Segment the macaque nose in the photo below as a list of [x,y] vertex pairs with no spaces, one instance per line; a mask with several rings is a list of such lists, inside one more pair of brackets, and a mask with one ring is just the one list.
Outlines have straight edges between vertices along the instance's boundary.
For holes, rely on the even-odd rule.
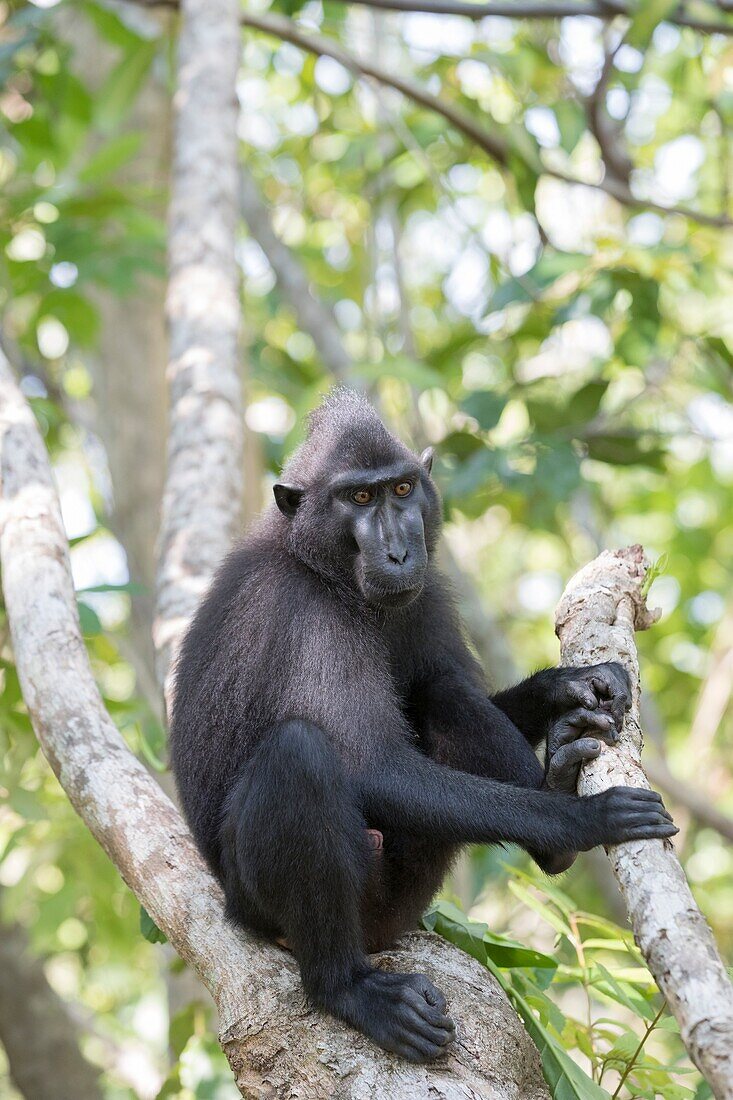
[[388,551],[388,557],[391,562],[396,565],[403,565],[408,557],[408,553],[407,549],[400,549]]

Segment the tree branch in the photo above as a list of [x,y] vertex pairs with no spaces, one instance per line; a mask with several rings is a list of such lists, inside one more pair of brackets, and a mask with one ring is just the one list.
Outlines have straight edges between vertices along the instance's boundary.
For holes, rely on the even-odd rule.
[[289,955],[250,936],[237,934],[224,917],[221,892],[205,866],[179,814],[142,765],[132,756],[105,710],[90,669],[81,634],[59,506],[41,436],[4,358],[0,358],[0,477],[1,495],[0,558],[6,607],[22,692],[41,747],[75,808],[176,950],[198,973],[214,999],[220,1018],[220,1039],[242,1094],[284,1099],[299,1090],[311,1096],[382,1100],[405,1095],[421,1100],[464,1100],[469,1095],[490,1095],[498,1100],[547,1100],[536,1051],[488,970],[435,936],[416,932],[380,959],[387,969],[424,970],[446,993],[459,1023],[459,1043],[439,1069],[411,1066],[380,1051],[355,1032],[304,1006],[297,968]]
[[[552,0],[509,0],[505,2],[472,3],[468,0],[347,0],[348,3],[354,3],[384,10],[462,16],[477,21],[489,17],[531,21],[590,16],[607,22],[620,15],[633,16],[633,6],[623,0],[571,0],[556,2]],[[703,33],[733,34],[733,25],[724,21],[706,20],[687,15],[682,4],[674,11],[665,16],[665,21],[689,27]],[[721,14],[729,10],[724,4],[717,4]]]
[[[357,77],[368,77],[396,90],[419,105],[438,114],[504,168],[510,167],[510,155],[521,156],[517,150],[512,151],[502,137],[485,129],[467,113],[412,81],[408,80],[370,60],[357,58],[334,40],[325,36],[301,30],[292,20],[278,14],[243,12],[240,17],[242,24],[278,38],[317,56],[327,56],[337,61]],[[733,219],[726,214],[711,215],[682,205],[668,205],[639,197],[622,181],[609,177],[599,181],[581,180],[559,169],[543,165],[539,174],[549,176],[567,184],[603,191],[623,205],[636,209],[646,209],[665,215],[678,215],[712,228],[726,228],[733,225]],[[179,0],[141,0],[146,4],[161,3],[168,7],[175,7]],[[606,4],[617,0],[602,0]]]
[[466,113],[420,86],[383,67],[369,58],[357,58],[333,39],[316,33],[303,31],[292,20],[276,14],[243,12],[240,17],[242,24],[279,38],[315,55],[332,57],[357,77],[366,76],[396,90],[420,105],[441,115],[457,129],[473,141],[501,165],[506,165],[509,158],[509,147],[501,137],[485,130]]
[[[733,1098],[733,990],[711,933],[694,900],[671,842],[652,840],[625,843],[608,850],[610,862],[626,902],[630,923],[647,963],[678,1022],[686,1048],[718,1098]],[[632,703],[619,744],[583,768],[579,785],[580,794],[595,794],[616,784],[649,787],[640,763],[642,736],[639,720],[640,681],[634,631],[648,627],[657,618],[646,607],[641,587],[648,567],[640,546],[614,552],[606,551],[574,576],[568,585],[557,609],[556,622],[563,665],[585,665],[614,660],[623,662],[632,680]]]
[[[609,22],[619,16],[633,16],[633,6],[625,0],[542,0],[510,0],[473,3],[469,0],[344,0],[348,2],[389,11],[461,16],[476,21],[489,17],[531,21],[590,16]],[[701,19],[687,14],[681,3],[678,8],[665,16],[665,21],[690,28],[705,34],[733,35],[733,23],[722,21]],[[179,0],[135,0],[150,6],[177,7]],[[731,11],[729,0],[710,0],[723,16]]]
[[590,130],[597,141],[606,178],[614,178],[622,187],[629,188],[631,173],[634,167],[633,162],[628,154],[623,134],[623,123],[610,117],[606,105],[606,94],[613,75],[615,58],[624,41],[624,36],[618,36],[615,45],[611,45],[607,39],[612,32],[606,29],[604,34],[605,44],[605,54],[600,76],[593,91],[585,100],[586,113]]
[[295,311],[300,325],[312,338],[324,366],[339,381],[347,381],[353,370],[353,362],[344,347],[338,327],[332,314],[314,294],[305,271],[289,249],[275,233],[269,211],[251,174],[243,167],[240,174],[240,198],[241,212],[253,238],[257,241],[274,272],[281,291]]
[[[371,78],[398,91],[419,105],[438,114],[504,168],[510,168],[511,151],[502,137],[487,130],[462,109],[455,106],[412,81],[408,80],[368,59],[357,58],[334,40],[325,36],[301,30],[293,21],[277,14],[244,12],[241,16],[242,24],[279,38],[315,55],[331,57],[355,75]],[[578,179],[560,170],[544,165],[541,173],[570,185],[586,187],[605,192],[622,204],[633,208],[648,209],[666,215],[676,214],[707,226],[721,228],[733,225],[733,219],[724,214],[711,215],[679,205],[669,206],[637,197],[624,183],[609,177],[599,182],[591,182]]]

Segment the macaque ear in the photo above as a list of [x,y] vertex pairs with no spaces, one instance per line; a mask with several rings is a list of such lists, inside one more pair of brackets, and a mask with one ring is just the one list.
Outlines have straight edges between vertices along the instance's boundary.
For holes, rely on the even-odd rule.
[[434,449],[431,447],[427,447],[422,453],[420,457],[420,462],[428,474],[431,473],[434,455]]
[[276,503],[282,514],[291,519],[295,514],[301,501],[304,492],[303,488],[293,485],[278,483],[273,486],[273,492]]

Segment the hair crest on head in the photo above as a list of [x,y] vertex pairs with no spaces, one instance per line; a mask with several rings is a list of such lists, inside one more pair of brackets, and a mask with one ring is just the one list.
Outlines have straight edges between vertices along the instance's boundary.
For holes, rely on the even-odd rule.
[[361,466],[365,468],[404,457],[411,453],[385,426],[375,409],[364,395],[353,389],[340,385],[331,389],[308,417],[306,438],[287,463],[283,471],[283,480],[305,483],[314,481],[327,472],[332,473],[336,470]]

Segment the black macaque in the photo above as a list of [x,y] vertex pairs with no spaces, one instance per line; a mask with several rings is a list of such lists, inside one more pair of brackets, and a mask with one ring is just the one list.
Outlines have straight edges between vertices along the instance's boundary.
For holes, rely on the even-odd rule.
[[[273,505],[250,536],[224,561],[187,634],[178,663],[172,729],[172,761],[182,804],[200,849],[224,887],[228,918],[292,948],[312,1002],[359,1029],[382,1047],[417,1063],[443,1054],[455,1036],[444,997],[425,976],[387,973],[372,966],[367,956],[416,925],[462,845],[516,841],[550,874],[568,867],[577,851],[632,839],[669,837],[677,832],[657,793],[620,787],[586,799],[574,794],[578,768],[617,736],[629,698],[628,678],[621,666],[547,669],[490,699],[480,668],[466,645],[450,593],[434,562],[441,512],[428,450],[419,459],[389,433],[366,401],[348,390],[336,390],[311,417],[308,438],[287,465]],[[533,751],[543,740],[547,747],[544,768]]]

